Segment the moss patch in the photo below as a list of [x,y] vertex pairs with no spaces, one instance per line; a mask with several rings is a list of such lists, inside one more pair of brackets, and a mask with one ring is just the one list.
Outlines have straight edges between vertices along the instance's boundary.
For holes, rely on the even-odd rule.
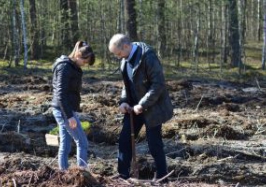
[[[85,132],[87,135],[89,133],[92,125],[91,124],[89,121],[82,121],[81,124],[82,128]],[[59,126],[57,126],[48,132],[50,133],[48,134],[57,135],[59,134]]]

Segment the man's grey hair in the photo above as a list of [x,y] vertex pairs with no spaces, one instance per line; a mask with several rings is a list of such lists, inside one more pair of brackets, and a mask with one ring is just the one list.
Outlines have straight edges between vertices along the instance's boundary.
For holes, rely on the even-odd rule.
[[117,34],[113,35],[113,36],[110,40],[109,44],[109,48],[114,46],[119,49],[122,49],[123,45],[126,44],[130,45],[131,43],[131,42],[128,36],[124,34],[119,34],[121,33]]

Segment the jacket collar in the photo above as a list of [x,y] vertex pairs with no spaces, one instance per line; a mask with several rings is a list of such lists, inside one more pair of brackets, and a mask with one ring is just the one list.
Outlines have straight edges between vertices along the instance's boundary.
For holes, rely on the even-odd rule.
[[133,44],[132,43],[132,48],[130,53],[127,59],[126,60],[126,61],[130,61],[137,49],[137,45]]
[[135,45],[133,46],[136,46],[135,50],[131,57],[126,59],[123,58],[121,61],[121,65],[120,68],[122,72],[124,72],[126,67],[126,65],[128,61],[128,59],[131,59],[136,52],[137,54],[136,53],[137,57],[139,55],[141,55],[139,58],[140,58],[140,60],[138,60],[134,66],[133,71],[133,76],[135,72],[138,68],[141,63],[141,59],[142,56],[143,55],[138,53],[142,53],[143,49],[139,46]]

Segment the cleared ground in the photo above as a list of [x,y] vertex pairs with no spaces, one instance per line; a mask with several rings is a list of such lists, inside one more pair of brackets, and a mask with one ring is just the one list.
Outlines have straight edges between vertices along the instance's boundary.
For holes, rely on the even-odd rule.
[[[102,79],[91,76],[84,79],[84,88],[82,92],[82,112],[80,116],[82,121],[90,121],[92,125],[88,135],[90,143],[90,155],[88,171],[81,171],[75,168],[75,149],[74,145],[70,156],[71,168],[68,172],[59,172],[57,166],[57,147],[46,145],[44,135],[56,125],[49,107],[52,95],[51,88],[51,77],[32,75],[21,76],[13,75],[0,75],[0,186],[57,186],[151,186],[162,185],[152,181],[154,174],[154,166],[145,139],[145,129],[142,129],[137,142],[137,157],[140,173],[140,181],[123,181],[110,178],[116,171],[117,141],[121,127],[122,115],[118,112],[117,103],[123,83],[118,79]],[[168,165],[168,170],[173,173],[169,176],[170,182],[163,186],[266,186],[266,167],[265,163],[266,149],[266,142],[265,138],[266,130],[265,106],[266,100],[266,84],[262,82],[258,83],[242,84],[220,81],[204,81],[188,79],[166,81],[175,108],[174,117],[163,126],[163,134]]]

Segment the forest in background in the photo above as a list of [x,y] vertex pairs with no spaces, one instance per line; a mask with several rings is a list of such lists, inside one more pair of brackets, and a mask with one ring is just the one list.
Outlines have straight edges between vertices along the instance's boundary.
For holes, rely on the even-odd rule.
[[[120,32],[128,34],[133,41],[144,41],[154,47],[157,51],[159,56],[164,59],[165,64],[171,63],[178,68],[183,62],[188,63],[192,69],[197,70],[201,63],[207,64],[206,68],[217,65],[221,70],[225,67],[232,68],[237,67],[239,73],[243,72],[249,56],[255,55],[261,64],[260,69],[265,69],[265,40],[264,22],[266,15],[266,0],[141,0],[62,0],[58,1],[48,0],[12,0],[8,1],[0,0],[0,16],[1,26],[0,31],[2,35],[0,39],[0,57],[7,61],[7,65],[11,66],[12,62],[16,67],[20,62],[26,68],[29,60],[44,60],[53,61],[59,54],[68,54],[77,40],[87,40],[95,50],[100,67],[104,69],[108,68],[110,63],[113,59],[107,48],[109,40],[113,34]],[[246,54],[249,44],[260,53]]]

